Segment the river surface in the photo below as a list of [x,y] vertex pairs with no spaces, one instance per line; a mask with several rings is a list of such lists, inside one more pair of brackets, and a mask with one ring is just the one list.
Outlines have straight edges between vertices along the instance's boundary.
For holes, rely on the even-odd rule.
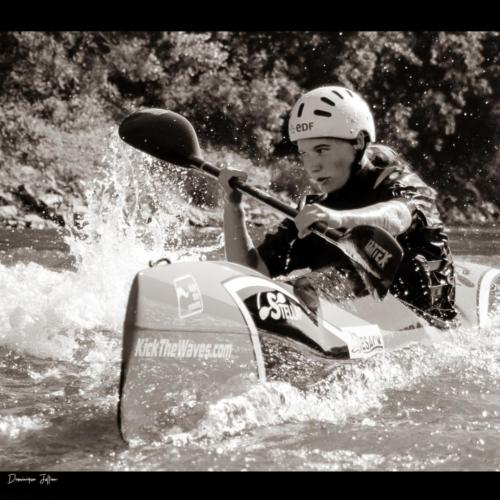
[[[104,471],[225,470],[500,470],[500,333],[496,325],[481,333],[459,329],[443,334],[443,342],[433,346],[415,345],[374,358],[345,370],[342,377],[323,380],[323,391],[311,393],[280,381],[254,385],[241,395],[216,402],[209,407],[200,428],[173,442],[154,442],[128,447],[120,440],[116,418],[121,348],[121,331],[129,287],[134,275],[151,261],[166,255],[174,261],[222,258],[220,229],[195,229],[185,219],[181,199],[173,199],[174,186],[164,186],[159,193],[157,179],[145,185],[144,176],[131,176],[131,170],[121,167],[101,175],[89,190],[90,212],[84,238],[51,230],[0,231],[0,470]],[[500,267],[500,233],[499,229],[456,228],[449,231],[454,256],[474,262]],[[106,164],[123,164],[119,150]]]

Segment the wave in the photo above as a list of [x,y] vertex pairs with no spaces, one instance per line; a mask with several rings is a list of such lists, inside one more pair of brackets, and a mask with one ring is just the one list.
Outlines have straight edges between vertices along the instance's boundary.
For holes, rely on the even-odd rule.
[[151,261],[165,256],[174,261],[203,259],[206,252],[222,246],[222,241],[205,247],[183,241],[189,226],[186,208],[187,204],[178,193],[180,178],[169,176],[169,172],[158,168],[141,154],[133,152],[116,138],[110,141],[108,153],[104,156],[92,183],[87,186],[86,197],[89,209],[83,220],[83,232],[73,228],[63,236],[75,261],[75,269],[55,271],[36,263],[18,263],[12,266],[0,265],[0,345],[38,357],[71,360],[86,335],[92,336],[94,331],[109,330],[120,336],[129,289],[135,274]]

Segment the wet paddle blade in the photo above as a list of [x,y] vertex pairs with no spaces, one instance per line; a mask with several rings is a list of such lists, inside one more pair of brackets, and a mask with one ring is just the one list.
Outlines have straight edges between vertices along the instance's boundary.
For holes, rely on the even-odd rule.
[[192,125],[186,118],[174,112],[155,108],[150,108],[133,113],[123,120],[119,128],[119,137],[133,147],[164,161],[184,167],[190,167],[190,158],[194,156],[198,158],[201,154],[196,134]]
[[382,228],[371,226],[361,225],[354,228],[349,231],[339,240],[345,253],[361,268],[365,271],[368,276],[362,276],[378,294],[381,299],[386,295],[396,276],[403,257],[403,250],[395,238]]

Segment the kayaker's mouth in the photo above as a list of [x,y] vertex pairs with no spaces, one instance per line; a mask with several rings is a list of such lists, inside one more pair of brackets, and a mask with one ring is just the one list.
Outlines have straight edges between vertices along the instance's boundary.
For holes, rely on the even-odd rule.
[[321,178],[317,178],[316,181],[317,182],[320,184],[321,184],[331,179],[331,177],[319,177]]

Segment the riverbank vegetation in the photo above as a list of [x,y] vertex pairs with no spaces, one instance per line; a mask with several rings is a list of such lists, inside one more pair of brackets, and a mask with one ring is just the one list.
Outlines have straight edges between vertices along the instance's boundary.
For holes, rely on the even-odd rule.
[[[302,92],[323,84],[340,84],[356,89],[371,103],[378,127],[378,140],[397,149],[411,162],[422,177],[440,192],[440,209],[447,224],[495,224],[500,215],[500,200],[497,187],[500,162],[500,32],[63,32],[1,32],[0,43],[0,221],[13,227],[73,224],[85,208],[84,186],[91,180],[107,146],[105,138],[128,113],[143,106],[166,108],[182,113],[195,125],[201,142],[211,160],[246,169],[280,196],[295,198],[307,181],[296,182],[291,172],[300,173],[294,148],[287,139],[287,117],[292,105]],[[193,203],[202,208],[216,208],[220,196],[215,182],[186,180],[186,187]]]

